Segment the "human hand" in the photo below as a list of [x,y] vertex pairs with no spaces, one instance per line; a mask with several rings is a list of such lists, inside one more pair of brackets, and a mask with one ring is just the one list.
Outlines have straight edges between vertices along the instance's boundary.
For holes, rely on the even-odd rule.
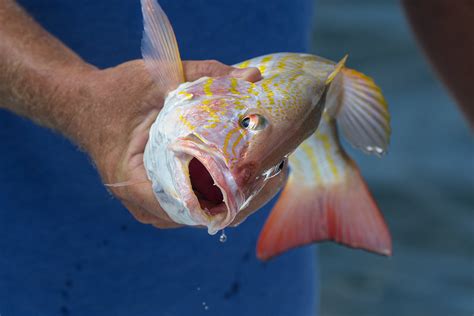
[[[86,74],[85,79],[88,93],[82,102],[88,102],[89,113],[85,122],[77,125],[76,140],[91,156],[104,182],[109,183],[129,182],[128,185],[110,187],[110,191],[119,199],[138,221],[153,225],[159,228],[171,228],[181,226],[172,221],[166,213],[160,206],[152,190],[151,184],[148,180],[143,163],[143,155],[150,127],[155,120],[162,107],[166,92],[155,84],[149,76],[142,60],[134,60],[106,70],[95,70]],[[193,81],[204,76],[231,76],[254,82],[261,79],[260,72],[255,68],[239,69],[231,67],[215,61],[188,61],[183,63],[184,72],[187,81]]]

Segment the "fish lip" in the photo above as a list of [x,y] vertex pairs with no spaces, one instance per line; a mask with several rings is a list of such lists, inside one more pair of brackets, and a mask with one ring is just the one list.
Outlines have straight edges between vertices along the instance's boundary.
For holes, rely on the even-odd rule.
[[[200,206],[199,201],[192,188],[189,176],[186,186],[193,194],[185,200],[186,205],[189,206],[191,216],[201,224],[207,226],[209,234],[215,234],[219,230],[224,228],[231,224],[235,218],[239,210],[239,202],[242,202],[241,193],[237,185],[233,180],[233,177],[223,157],[217,153],[211,152],[203,142],[193,135],[178,139],[173,145],[169,148],[177,154],[184,154],[197,159],[202,163],[209,173],[214,181],[221,191],[223,195],[223,199],[227,209],[226,216],[222,220],[222,216],[216,215],[208,215]],[[184,167],[188,168],[189,160]]]

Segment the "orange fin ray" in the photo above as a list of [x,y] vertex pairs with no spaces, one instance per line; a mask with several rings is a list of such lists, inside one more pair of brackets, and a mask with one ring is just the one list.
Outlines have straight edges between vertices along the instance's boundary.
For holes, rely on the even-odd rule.
[[360,175],[346,183],[337,184],[332,187],[316,189],[297,186],[294,179],[287,185],[269,217],[260,235],[257,246],[257,257],[266,260],[292,248],[320,241],[330,240],[350,247],[363,249],[383,255],[391,256],[391,238],[386,224],[379,210]]

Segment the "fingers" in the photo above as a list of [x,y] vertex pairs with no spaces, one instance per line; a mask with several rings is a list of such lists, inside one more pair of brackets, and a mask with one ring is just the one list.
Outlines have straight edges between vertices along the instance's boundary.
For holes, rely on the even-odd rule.
[[262,79],[262,76],[258,68],[254,67],[251,67],[247,68],[236,68],[229,74],[231,77],[240,78],[250,82],[254,82],[258,81]]
[[139,206],[131,203],[123,202],[124,206],[128,209],[134,218],[139,222],[143,224],[150,224],[157,228],[163,229],[166,228],[175,228],[183,226],[174,222],[165,220],[154,215],[148,212]]
[[136,220],[144,224],[150,224],[158,228],[174,228],[182,226],[181,224],[175,223],[161,207],[155,197],[151,187],[150,183],[143,183],[139,184],[134,184],[129,186],[114,188],[114,192],[119,198],[123,204],[130,212]]
[[208,60],[204,61],[184,61],[183,64],[185,76],[187,81],[193,81],[205,76],[212,77],[216,77],[229,76],[253,82],[260,80],[262,78],[259,69],[254,67],[246,68],[237,68],[229,66],[217,61],[213,60]]

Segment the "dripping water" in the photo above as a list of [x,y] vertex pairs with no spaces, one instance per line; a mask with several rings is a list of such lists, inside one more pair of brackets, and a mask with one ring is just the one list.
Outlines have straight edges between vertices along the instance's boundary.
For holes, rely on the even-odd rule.
[[219,240],[222,244],[223,243],[227,241],[227,234],[226,236],[224,229],[223,231],[222,229],[221,234],[219,238]]

